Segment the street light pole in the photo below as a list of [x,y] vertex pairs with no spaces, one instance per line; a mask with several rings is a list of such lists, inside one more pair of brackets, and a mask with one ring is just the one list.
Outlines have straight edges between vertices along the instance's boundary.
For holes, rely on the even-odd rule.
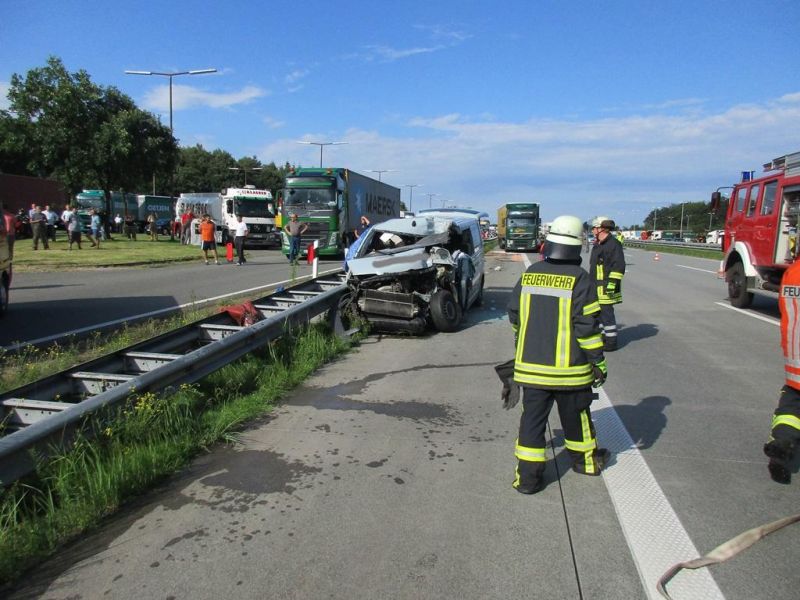
[[413,205],[413,188],[415,187],[419,187],[423,184],[406,184],[402,187],[408,187],[410,192],[409,202],[409,206],[408,208],[409,212],[413,212],[412,203]]
[[684,203],[681,203],[681,210],[680,227],[680,231],[679,236],[682,240],[683,234],[683,228],[684,208]]
[[395,170],[389,169],[385,169],[383,170],[367,170],[367,172],[376,173],[378,174],[379,178],[379,183],[381,180],[381,174],[387,172],[396,172]]
[[323,165],[323,146],[340,145],[344,145],[348,142],[319,142],[303,141],[299,141],[296,143],[307,145],[314,145],[319,146],[320,150],[320,169]]
[[[202,69],[176,72],[160,72],[148,71],[126,70],[124,74],[152,76],[164,76],[169,78],[169,119],[171,136],[174,138],[173,120],[173,78],[182,75],[196,75],[213,73],[217,72],[217,68]],[[171,199],[175,197],[174,169],[171,175]],[[173,227],[170,227],[170,240],[174,241]],[[175,212],[173,207],[171,212]]]
[[436,193],[428,193],[424,194],[427,195],[429,199],[429,209],[432,208],[432,198],[433,196],[437,196],[440,194]]
[[235,171],[243,171],[245,176],[244,178],[244,182],[245,188],[247,185],[247,175],[248,171],[258,171],[262,170],[262,167],[245,168],[241,167],[230,167],[227,169]]

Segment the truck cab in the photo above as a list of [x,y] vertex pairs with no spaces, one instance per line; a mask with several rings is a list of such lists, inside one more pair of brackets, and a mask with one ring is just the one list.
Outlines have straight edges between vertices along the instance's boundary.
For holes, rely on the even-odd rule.
[[[727,283],[730,301],[734,307],[745,308],[751,304],[754,291],[779,291],[782,276],[787,267],[795,261],[798,255],[798,221],[800,217],[800,151],[771,160],[764,165],[764,176],[754,177],[754,171],[743,171],[741,181],[733,186],[726,216],[722,248],[724,255],[721,265],[721,270]],[[712,194],[712,210],[718,208],[721,202],[721,194],[718,190]]]

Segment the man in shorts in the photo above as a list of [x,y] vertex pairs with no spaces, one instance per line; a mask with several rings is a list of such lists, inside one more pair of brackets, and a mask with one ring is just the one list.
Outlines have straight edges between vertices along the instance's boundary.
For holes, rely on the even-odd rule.
[[211,219],[210,215],[204,214],[202,218],[202,221],[199,227],[202,245],[202,250],[206,266],[209,264],[208,250],[212,250],[214,255],[215,264],[219,265],[218,255],[216,246],[215,235],[216,225]]

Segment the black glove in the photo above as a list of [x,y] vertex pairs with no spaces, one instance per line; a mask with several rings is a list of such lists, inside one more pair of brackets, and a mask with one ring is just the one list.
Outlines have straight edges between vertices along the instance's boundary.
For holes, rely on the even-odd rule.
[[597,388],[601,387],[605,382],[607,378],[607,368],[605,360],[600,362],[592,365],[593,380],[592,387]]
[[503,384],[501,395],[502,403],[503,408],[507,410],[512,408],[518,404],[520,395],[519,386],[514,380],[514,366],[515,360],[513,359],[494,367]]

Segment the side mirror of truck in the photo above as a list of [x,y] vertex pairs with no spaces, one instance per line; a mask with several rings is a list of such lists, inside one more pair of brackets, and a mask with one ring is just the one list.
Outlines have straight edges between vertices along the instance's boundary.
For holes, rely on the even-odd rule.
[[718,191],[714,191],[711,196],[711,212],[715,213],[719,210],[721,202],[721,193]]
[[231,200],[227,200],[226,203],[226,210],[228,214],[232,214],[233,212],[233,201]]

